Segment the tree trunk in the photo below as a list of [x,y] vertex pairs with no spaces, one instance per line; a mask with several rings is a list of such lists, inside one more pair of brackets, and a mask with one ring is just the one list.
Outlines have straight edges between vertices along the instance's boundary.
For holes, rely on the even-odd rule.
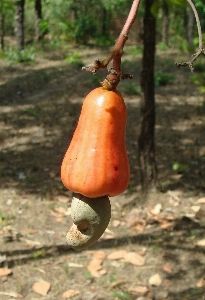
[[154,1],[155,0],[145,0],[144,28],[144,44],[143,57],[141,77],[141,87],[142,91],[141,104],[141,128],[139,137],[138,141],[139,151],[139,158],[141,177],[141,181],[142,189],[144,192],[150,188],[155,183],[156,177],[155,149],[155,130],[154,132],[155,124],[155,94],[154,73],[155,57],[156,35],[156,19],[151,13],[150,9]]
[[17,49],[20,50],[24,49],[24,10],[25,0],[15,0],[16,9],[15,18],[15,30],[14,28],[16,39]]
[[169,9],[168,5],[166,1],[164,1],[162,5],[162,12],[163,16],[162,23],[162,42],[166,44],[167,45],[168,45],[169,29]]
[[41,32],[40,26],[40,22],[42,19],[42,5],[41,0],[35,0],[35,28],[36,40],[38,41],[43,38],[43,36]]
[[3,6],[1,2],[0,13],[0,38],[1,48],[3,52],[4,50],[4,22],[5,14],[4,16]]

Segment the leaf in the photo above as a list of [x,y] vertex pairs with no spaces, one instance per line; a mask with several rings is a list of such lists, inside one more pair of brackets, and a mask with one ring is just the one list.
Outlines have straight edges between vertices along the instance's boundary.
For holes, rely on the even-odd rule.
[[72,198],[63,195],[59,195],[55,198],[57,198],[57,201],[64,203],[66,203],[72,200],[70,199]]
[[75,296],[80,294],[80,291],[79,290],[75,290],[69,289],[71,290],[67,290],[67,291],[63,293],[62,298],[65,299],[69,299]]
[[166,229],[164,230],[168,229],[172,229],[174,227],[175,223],[173,222],[167,222],[160,225],[161,230],[162,229]]
[[32,246],[38,246],[42,244],[38,241],[30,240],[26,239],[24,240],[27,245]]
[[200,210],[200,206],[199,206],[193,205],[195,206],[191,206],[191,208],[194,212],[198,212]]
[[72,263],[72,262],[67,264],[69,265],[67,266],[72,267],[79,268],[84,267],[82,264]]
[[124,257],[125,261],[130,263],[134,265],[141,266],[145,264],[145,260],[144,257],[143,257],[140,255],[134,252],[131,252],[127,253]]
[[147,287],[143,286],[135,286],[137,287],[132,287],[128,290],[133,293],[140,294],[144,295],[149,291]]
[[200,282],[197,282],[196,286],[199,288],[205,287],[205,279],[203,278],[202,278],[198,281]]
[[115,251],[111,253],[107,256],[107,259],[112,260],[116,260],[124,258],[124,257],[127,253],[127,251],[125,250],[117,250],[119,251]]
[[155,205],[155,206],[151,211],[152,214],[156,215],[160,214],[160,213],[162,209],[162,205],[159,203]]
[[115,282],[113,282],[110,286],[110,288],[115,288],[120,286],[126,283],[128,281],[123,280],[119,280]]
[[51,287],[51,284],[48,282],[42,280],[42,281],[37,282],[33,284],[32,289],[35,293],[40,294],[38,295],[46,296]]
[[162,267],[163,271],[165,271],[167,273],[172,274],[173,272],[172,266],[168,264],[164,264]]
[[8,275],[12,274],[12,270],[7,268],[0,268],[0,277],[8,276]]
[[98,272],[99,271],[102,269],[102,259],[99,259],[95,258],[89,262],[87,266],[88,271],[90,272],[93,277],[99,277],[105,274],[106,272],[103,274],[104,270],[102,273]]
[[204,239],[197,241],[196,245],[199,246],[205,246],[205,239]]
[[59,213],[60,214],[65,215],[66,213],[66,209],[62,207],[57,207],[56,209],[55,207],[55,212]]
[[112,222],[112,226],[115,227],[119,227],[121,224],[122,223],[118,220],[113,220]]
[[0,292],[0,295],[3,295],[15,298],[17,298],[21,299],[25,297],[24,295],[19,294],[15,292]]
[[19,232],[23,235],[29,234],[33,234],[37,233],[37,230],[35,229],[29,228],[25,228],[27,229],[23,229]]
[[162,282],[162,280],[159,274],[155,273],[157,274],[155,274],[149,278],[149,284],[153,286],[160,286]]
[[99,259],[103,260],[106,256],[106,253],[103,251],[97,251],[93,253],[93,257]]
[[202,204],[203,203],[205,203],[205,197],[203,197],[199,199],[198,198],[197,203],[201,204],[200,203]]

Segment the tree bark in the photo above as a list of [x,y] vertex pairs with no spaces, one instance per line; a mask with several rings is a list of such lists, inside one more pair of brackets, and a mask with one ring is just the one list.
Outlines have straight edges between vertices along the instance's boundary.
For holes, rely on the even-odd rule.
[[41,0],[35,0],[35,28],[36,40],[38,41],[43,38],[43,36],[41,32],[40,26],[40,22],[42,19],[42,5]]
[[144,44],[143,57],[141,77],[141,87],[142,91],[141,102],[141,127],[140,134],[138,139],[139,153],[139,158],[141,177],[141,185],[144,192],[148,190],[155,183],[156,177],[155,147],[155,95],[154,72],[155,58],[156,36],[156,19],[151,13],[150,9],[154,1],[155,0],[145,0],[144,28]]
[[4,21],[5,17],[3,9],[3,5],[1,5],[0,14],[0,38],[1,48],[3,52],[4,50],[4,33],[5,35],[4,30]]
[[24,49],[24,10],[25,0],[15,0],[16,11],[15,16],[15,27],[14,32],[15,30],[16,41],[17,49],[20,50]]
[[167,45],[168,45],[169,29],[169,9],[168,5],[166,1],[163,1],[162,8],[163,13],[162,26],[162,42],[166,44]]

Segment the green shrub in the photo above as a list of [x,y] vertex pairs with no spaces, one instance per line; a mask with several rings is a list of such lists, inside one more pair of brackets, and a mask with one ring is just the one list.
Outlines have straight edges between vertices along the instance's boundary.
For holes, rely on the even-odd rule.
[[171,74],[163,72],[164,71],[157,71],[155,74],[155,86],[164,86],[175,81],[175,77]]
[[199,72],[204,72],[205,70],[205,64],[201,63],[202,62],[198,62],[194,64],[194,71]]
[[157,48],[160,50],[165,51],[169,49],[169,46],[166,44],[162,42],[160,42],[159,44],[158,42]]
[[172,169],[175,171],[179,171],[177,172],[183,173],[187,172],[188,168],[189,167],[185,164],[179,163],[180,162],[175,162],[172,167]]
[[35,55],[34,48],[28,48],[21,50],[16,50],[13,48],[7,48],[5,52],[6,57],[10,62],[15,63],[25,63],[34,62],[35,60]]
[[191,82],[196,84],[196,86],[197,84],[201,93],[205,93],[205,73],[201,73],[203,74],[197,74],[190,76],[190,80]]
[[98,36],[100,37],[96,37],[95,40],[95,45],[98,46],[104,47],[107,46],[112,46],[114,44],[114,40],[112,39],[108,36]]
[[130,82],[126,81],[122,83],[122,88],[123,92],[129,95],[140,95],[141,91],[141,87],[135,83],[134,82]]
[[77,52],[75,52],[71,53],[66,59],[66,62],[70,64],[78,67],[82,67],[84,65],[81,59],[81,55]]

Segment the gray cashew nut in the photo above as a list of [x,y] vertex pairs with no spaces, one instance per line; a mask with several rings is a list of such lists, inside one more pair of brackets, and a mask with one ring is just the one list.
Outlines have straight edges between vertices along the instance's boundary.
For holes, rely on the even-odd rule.
[[76,194],[72,199],[71,208],[71,217],[74,223],[68,232],[66,236],[66,240],[68,244],[73,248],[79,250],[87,248],[93,244],[101,237],[108,225],[111,217],[111,207],[110,202],[108,196],[104,196],[97,198],[89,198],[84,196],[80,194]]

